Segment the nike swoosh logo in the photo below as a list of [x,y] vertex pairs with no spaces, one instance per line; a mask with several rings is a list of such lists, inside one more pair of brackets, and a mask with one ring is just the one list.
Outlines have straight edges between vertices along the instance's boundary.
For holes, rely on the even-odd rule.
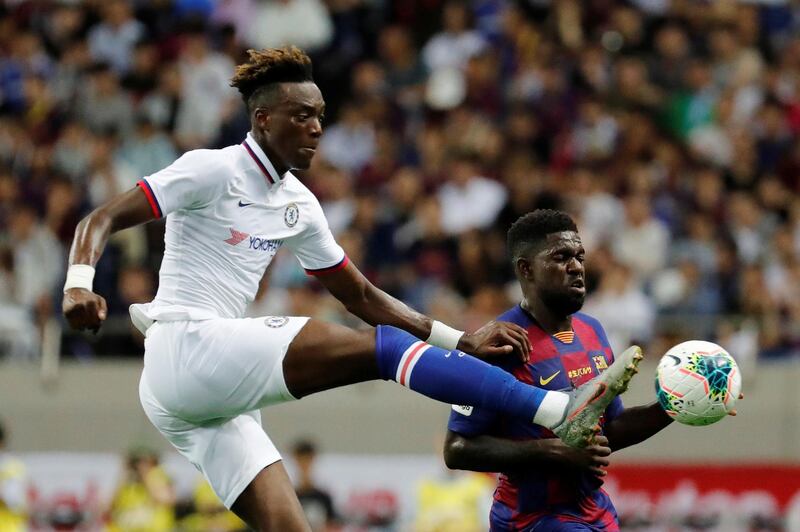
[[244,207],[249,206],[253,204],[253,202],[248,203],[244,203],[244,202],[240,200],[238,204],[240,208],[241,207]]
[[541,376],[539,378],[539,382],[541,386],[547,385],[549,383],[558,375],[560,374],[561,370],[558,371],[547,378],[546,379]]
[[680,358],[674,355],[666,355],[669,357],[673,359],[674,361],[674,365],[678,366],[681,362]]

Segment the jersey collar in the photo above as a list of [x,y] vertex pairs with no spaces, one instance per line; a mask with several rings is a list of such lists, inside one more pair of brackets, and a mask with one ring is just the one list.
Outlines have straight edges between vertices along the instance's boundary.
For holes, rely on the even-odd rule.
[[[575,336],[574,329],[573,327],[568,331],[563,331],[550,335],[552,337],[564,344],[573,344]],[[544,330],[533,315],[519,303],[517,307],[528,320],[534,325],[543,330]]]
[[275,168],[267,156],[252,136],[249,131],[246,137],[242,144],[249,155],[262,172],[269,183],[272,184],[280,183],[290,172],[286,172],[282,177],[278,174]]

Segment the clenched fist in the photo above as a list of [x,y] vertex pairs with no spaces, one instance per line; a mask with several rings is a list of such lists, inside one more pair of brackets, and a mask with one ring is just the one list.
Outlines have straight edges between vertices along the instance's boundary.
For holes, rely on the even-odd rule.
[[90,330],[97,332],[107,316],[107,305],[104,298],[84,288],[72,288],[65,291],[62,303],[62,311],[71,328],[77,330]]

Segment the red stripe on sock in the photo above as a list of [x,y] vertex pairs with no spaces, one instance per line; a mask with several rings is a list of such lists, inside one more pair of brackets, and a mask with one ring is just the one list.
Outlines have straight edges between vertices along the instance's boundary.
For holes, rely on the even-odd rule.
[[421,349],[423,349],[427,344],[421,341],[411,352],[406,361],[402,369],[400,376],[399,383],[404,386],[408,386],[407,380],[410,375],[407,376],[408,369],[411,365],[412,361],[416,358]]

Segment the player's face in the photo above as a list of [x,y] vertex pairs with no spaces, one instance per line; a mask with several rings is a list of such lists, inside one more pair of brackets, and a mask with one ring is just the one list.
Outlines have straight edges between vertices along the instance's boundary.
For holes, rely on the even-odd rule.
[[287,83],[282,85],[280,98],[269,110],[269,126],[267,132],[268,143],[274,155],[285,167],[303,170],[309,168],[317,148],[322,131],[322,122],[325,105],[320,89],[312,81],[304,83]]
[[566,316],[578,311],[582,308],[586,294],[584,262],[585,251],[579,236],[574,230],[549,234],[545,246],[539,250],[533,258],[534,280],[534,287],[539,297],[553,312]]

